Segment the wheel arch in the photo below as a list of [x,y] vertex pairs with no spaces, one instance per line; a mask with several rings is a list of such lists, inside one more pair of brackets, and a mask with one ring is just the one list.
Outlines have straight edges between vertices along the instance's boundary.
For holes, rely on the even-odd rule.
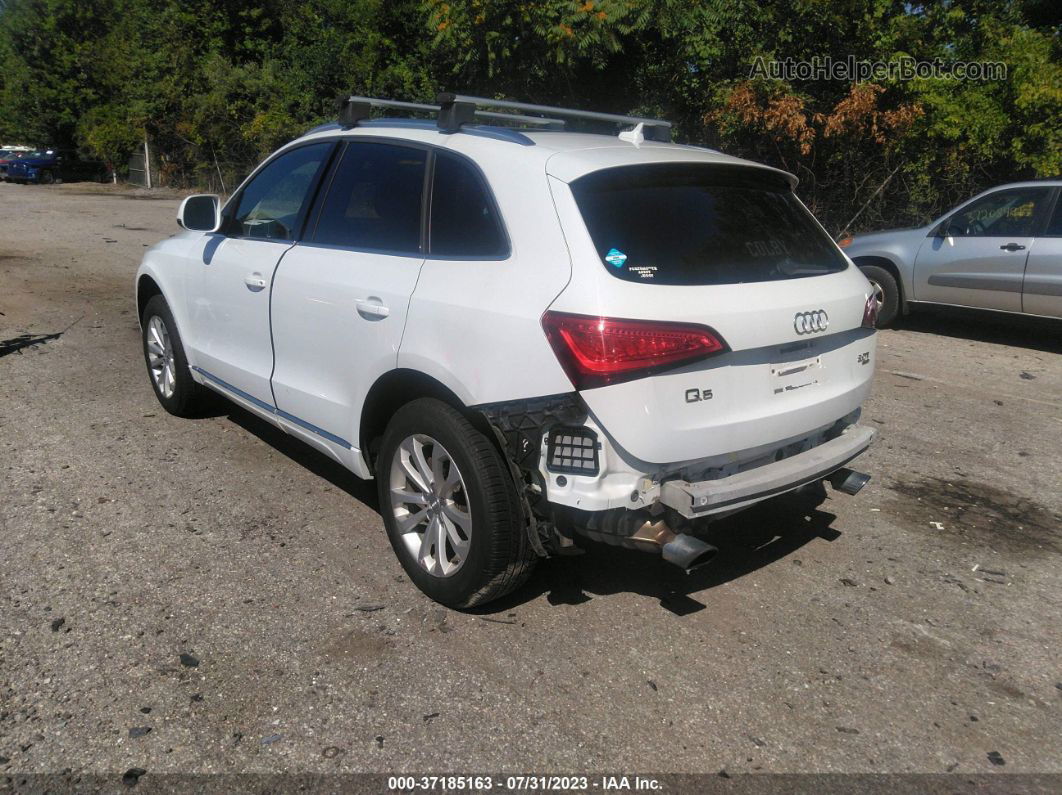
[[852,260],[857,267],[864,265],[872,265],[880,267],[888,271],[895,279],[899,292],[899,304],[901,313],[905,315],[909,313],[907,290],[898,265],[891,259],[881,256],[867,255],[855,257]]
[[136,288],[137,312],[138,323],[143,324],[143,314],[148,302],[157,295],[164,295],[162,289],[153,277],[147,273],[143,273],[138,277]]
[[381,375],[370,389],[362,406],[359,429],[360,451],[370,474],[375,472],[375,460],[378,454],[380,441],[390,420],[401,407],[419,398],[434,398],[448,404],[463,414],[480,430],[493,440],[493,435],[483,415],[470,410],[454,391],[437,379],[420,371],[406,368],[396,368]]

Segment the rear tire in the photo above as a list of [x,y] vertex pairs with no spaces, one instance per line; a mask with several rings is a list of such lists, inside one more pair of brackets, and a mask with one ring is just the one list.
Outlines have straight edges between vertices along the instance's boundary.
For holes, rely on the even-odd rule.
[[864,275],[870,282],[879,302],[879,307],[876,328],[886,328],[895,321],[899,313],[900,305],[899,287],[895,278],[892,273],[879,265],[858,265]]
[[54,183],[55,179],[53,173],[50,171],[43,171],[39,177],[38,182],[43,185],[50,185]]
[[209,403],[209,395],[206,389],[192,378],[179,333],[168,304],[161,295],[156,295],[148,301],[141,320],[143,350],[150,382],[158,400],[166,411],[176,416],[188,418],[200,416]]
[[384,432],[376,473],[381,512],[390,541],[406,573],[418,588],[433,600],[453,608],[467,608],[493,601],[525,583],[537,560],[528,540],[520,499],[505,460],[490,439],[457,410],[440,400],[426,398],[413,401],[398,410]]

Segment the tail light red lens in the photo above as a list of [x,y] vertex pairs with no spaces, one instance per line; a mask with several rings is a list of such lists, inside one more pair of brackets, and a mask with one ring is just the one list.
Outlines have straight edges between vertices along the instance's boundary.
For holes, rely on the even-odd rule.
[[664,322],[597,317],[548,311],[542,316],[542,324],[548,339],[562,365],[577,389],[585,389],[628,381],[695,361],[728,350],[725,342],[710,327]]
[[865,306],[861,325],[866,328],[875,328],[880,307],[878,301],[873,293],[867,298]]

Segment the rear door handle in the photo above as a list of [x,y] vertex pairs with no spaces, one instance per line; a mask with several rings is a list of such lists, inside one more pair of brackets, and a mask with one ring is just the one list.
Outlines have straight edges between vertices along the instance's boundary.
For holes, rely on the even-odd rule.
[[1007,244],[1000,246],[1000,249],[1012,252],[1016,251],[1025,250],[1026,246],[1011,242]]
[[247,287],[253,291],[258,291],[264,289],[267,285],[267,283],[260,273],[255,272],[250,274],[245,277],[244,281]]
[[384,318],[389,316],[389,307],[383,305],[379,298],[371,297],[368,299],[356,299],[355,302],[358,313],[367,318]]

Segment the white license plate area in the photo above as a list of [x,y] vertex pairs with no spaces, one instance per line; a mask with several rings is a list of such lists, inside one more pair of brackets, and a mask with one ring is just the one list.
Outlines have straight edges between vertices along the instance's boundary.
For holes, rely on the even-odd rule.
[[804,360],[771,365],[771,385],[773,394],[778,395],[786,394],[814,387],[820,382],[822,374],[822,365],[821,356]]

